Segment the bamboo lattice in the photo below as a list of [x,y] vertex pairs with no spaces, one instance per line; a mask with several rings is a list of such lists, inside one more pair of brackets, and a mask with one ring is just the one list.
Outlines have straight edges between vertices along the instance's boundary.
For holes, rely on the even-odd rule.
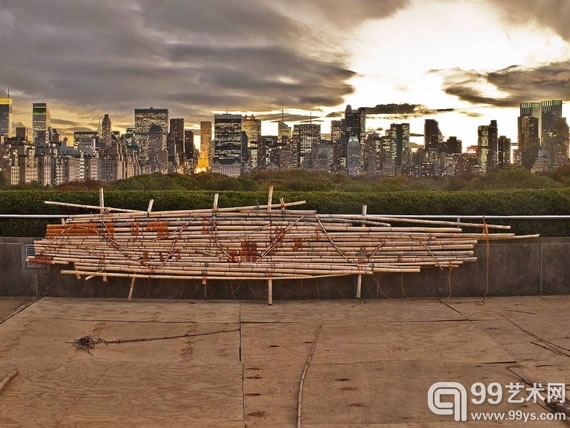
[[[474,248],[479,240],[521,238],[508,231],[509,226],[478,224],[461,224],[452,222],[382,217],[367,215],[365,208],[362,215],[336,215],[318,214],[314,211],[289,209],[305,202],[271,204],[271,190],[268,205],[259,206],[217,208],[217,194],[212,209],[151,212],[152,200],[147,211],[124,210],[93,206],[85,207],[99,209],[98,213],[69,216],[62,224],[48,224],[45,238],[34,242],[36,255],[28,260],[34,263],[73,265],[73,269],[61,272],[89,278],[95,276],[112,277],[190,279],[254,280],[299,279],[318,277],[372,274],[380,272],[419,272],[422,268],[435,267],[450,269],[475,260]],[[480,228],[475,232],[465,233],[461,227]],[[496,233],[489,233],[489,229],[500,230]]]

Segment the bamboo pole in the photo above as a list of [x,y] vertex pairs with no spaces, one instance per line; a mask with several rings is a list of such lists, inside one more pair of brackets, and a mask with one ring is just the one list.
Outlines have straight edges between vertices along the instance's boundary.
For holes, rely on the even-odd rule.
[[99,190],[99,201],[100,211],[99,209],[100,214],[104,214],[105,213],[104,200],[104,192],[103,187],[100,187]]
[[19,374],[19,370],[18,369],[14,369],[7,375],[6,375],[0,383],[0,392],[2,391],[11,380]]
[[135,279],[136,279],[136,275],[133,275],[131,280],[129,293],[128,296],[128,300],[130,301],[132,297],[134,289]]
[[267,211],[271,211],[272,202],[273,190],[273,186],[272,184],[269,188],[267,204]]
[[[43,201],[47,205],[51,205],[67,207],[80,208],[93,209],[100,210],[100,206],[66,203],[54,201]],[[141,213],[142,211],[137,210],[123,209],[110,207],[106,207],[106,211],[114,211],[120,213]],[[89,215],[92,216],[92,214]]]
[[[461,223],[449,221],[437,220],[431,220],[417,219],[401,217],[386,217],[375,215],[370,216],[380,221],[386,221],[392,223],[428,224],[431,225],[445,225],[461,227],[465,227],[484,228],[484,225],[480,223]],[[490,225],[489,224],[490,228],[499,229],[510,229],[511,227],[507,225]]]
[[363,274],[358,274],[357,277],[357,283],[356,294],[356,298],[360,299],[361,297],[362,276],[362,275]]
[[215,193],[214,198],[212,210],[214,212],[218,211],[218,204],[219,194],[217,193]]
[[268,305],[272,305],[273,299],[272,295],[273,287],[273,281],[271,278],[267,280],[267,285],[268,301]]
[[[212,209],[196,209],[194,210],[160,211],[154,211],[152,216],[159,218],[183,215],[205,214],[212,213]],[[116,213],[112,214],[113,218],[139,218],[148,216],[146,211],[122,209],[106,207],[108,211],[116,211]],[[260,210],[264,210],[269,207],[265,205],[253,205],[249,206],[218,208],[217,212],[231,213],[250,212],[250,214],[254,214]],[[93,209],[99,209],[99,206],[84,205],[78,204],[72,204],[50,201],[43,201],[49,205],[55,205]],[[81,219],[92,219],[95,221],[102,217],[98,214],[78,214],[68,218]],[[282,204],[286,207],[298,206],[306,204],[306,201],[295,201]],[[281,204],[272,204],[270,208],[282,208]],[[275,211],[274,215],[283,215],[282,211]],[[293,213],[297,211],[296,210],[287,211]],[[316,211],[308,211],[313,214]]]
[[[150,279],[175,279],[204,280],[208,279],[213,280],[266,280],[269,278],[265,276],[257,276],[253,277],[243,276],[209,276],[205,277],[200,275],[172,275],[160,274],[156,275],[150,274],[137,274],[137,278]],[[132,274],[128,273],[102,273],[87,271],[66,270],[62,270],[61,274],[80,275],[86,275],[91,274],[102,277],[105,275],[112,277],[132,278]],[[320,278],[346,276],[352,275],[354,273],[344,273],[340,274],[324,274],[315,276],[305,275],[292,275],[280,277],[279,279],[288,280],[292,280],[316,278]]]

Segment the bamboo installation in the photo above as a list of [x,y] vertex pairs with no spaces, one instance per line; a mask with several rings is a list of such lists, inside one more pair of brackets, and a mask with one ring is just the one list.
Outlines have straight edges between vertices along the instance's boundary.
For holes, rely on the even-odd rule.
[[[412,273],[429,266],[450,269],[475,260],[474,247],[479,240],[520,238],[507,231],[509,226],[398,218],[387,218],[369,215],[363,206],[362,215],[342,215],[318,214],[314,211],[291,209],[305,201],[273,204],[271,188],[267,205],[219,208],[217,193],[211,209],[152,212],[152,200],[146,212],[105,207],[100,192],[100,206],[85,206],[55,202],[46,203],[97,209],[98,213],[69,216],[62,224],[48,224],[45,238],[35,242],[35,255],[28,260],[34,263],[73,265],[73,269],[61,272],[89,279],[96,276],[132,278],[128,298],[132,296],[135,278],[186,279],[200,279],[204,285],[208,279],[234,280],[266,280],[268,288],[268,302],[272,301],[272,285],[274,279],[299,279],[334,276],[358,275],[357,294],[359,298],[362,276],[383,272]],[[461,227],[478,228],[481,232],[465,233]],[[500,232],[490,233],[491,228]]]

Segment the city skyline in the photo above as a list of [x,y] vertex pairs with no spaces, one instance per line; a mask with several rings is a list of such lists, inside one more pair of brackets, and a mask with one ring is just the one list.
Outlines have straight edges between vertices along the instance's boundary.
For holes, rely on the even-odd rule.
[[[215,113],[255,114],[258,119],[278,120],[282,105],[287,111],[286,121],[294,123],[312,116],[315,123],[323,122],[323,133],[348,103],[355,108],[381,106],[377,111],[391,113],[368,118],[367,127],[389,129],[391,122],[409,122],[411,133],[422,133],[424,118],[435,118],[446,136],[456,135],[467,146],[477,144],[477,128],[497,119],[500,133],[517,142],[517,122],[519,103],[570,98],[570,30],[566,23],[570,17],[570,3],[554,1],[413,1],[395,0],[376,2],[357,0],[348,8],[340,1],[175,2],[161,3],[139,0],[70,4],[49,1],[11,0],[0,13],[1,30],[11,42],[3,45],[0,72],[13,100],[13,121],[30,127],[33,102],[46,102],[51,108],[53,127],[68,135],[75,128],[97,129],[105,113],[112,117],[115,130],[133,126],[133,109],[152,106],[168,108],[173,117],[184,117],[189,125],[198,130],[200,121],[212,120]],[[264,121],[262,133],[277,135],[277,125]],[[409,104],[392,110],[387,104]]]

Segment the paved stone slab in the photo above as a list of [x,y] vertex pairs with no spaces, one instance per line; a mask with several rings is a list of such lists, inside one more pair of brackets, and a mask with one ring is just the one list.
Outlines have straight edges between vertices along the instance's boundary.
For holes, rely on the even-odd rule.
[[[456,381],[468,386],[475,382],[507,384],[520,381],[507,367],[531,381],[570,383],[569,357],[550,348],[555,344],[560,352],[567,348],[570,296],[553,298],[492,298],[481,305],[481,299],[344,301],[286,301],[270,306],[249,302],[200,302],[168,300],[41,299],[0,325],[0,378],[16,367],[21,372],[0,394],[0,427],[142,426],[197,427],[296,427],[299,382],[319,326],[322,326],[305,382],[302,406],[304,427],[319,428],[359,427],[420,428],[475,426],[523,426],[521,422],[504,423],[479,422],[455,423],[451,417],[433,415],[427,407],[427,389],[436,381]],[[155,339],[192,334],[199,336],[98,345],[89,353],[73,348],[72,341],[80,337],[97,335],[108,340]],[[481,405],[475,411],[520,411],[541,413],[546,410],[530,402],[521,407],[503,402],[499,406]],[[0,298],[0,314],[16,310],[23,300]],[[564,427],[563,422],[528,423],[524,427]]]
[[13,297],[15,298],[7,297],[0,297],[0,321],[1,321],[8,317],[15,312],[18,308],[32,300],[32,298],[21,298]]
[[[476,382],[509,384],[513,378],[503,365],[494,365],[455,363],[444,361],[398,361],[394,360],[371,363],[351,364],[314,364],[306,381],[303,406],[303,419],[308,426],[323,424],[360,424],[364,426],[379,424],[395,424],[407,422],[443,423],[453,418],[445,416],[437,416],[427,410],[427,391],[433,383],[445,380],[459,382],[466,386]],[[469,411],[486,412],[506,412],[513,410],[541,413],[545,410],[531,402],[520,405],[509,404],[504,399],[499,405],[486,404],[468,407]]]
[[[334,320],[361,324],[372,320],[381,321],[409,321],[463,319],[464,316],[454,311],[438,300],[428,299],[388,299],[384,300],[340,300],[324,301],[320,300],[310,301],[280,301],[272,306],[260,304],[247,304],[242,307],[242,322],[281,322],[330,321]],[[414,309],[410,310],[412,304]]]

